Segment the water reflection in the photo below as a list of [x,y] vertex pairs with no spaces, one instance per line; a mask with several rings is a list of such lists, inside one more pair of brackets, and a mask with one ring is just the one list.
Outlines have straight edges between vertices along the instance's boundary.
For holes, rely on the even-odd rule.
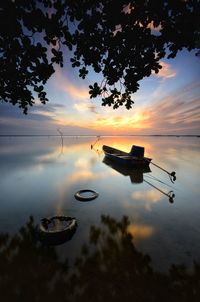
[[[0,289],[2,301],[36,301],[40,302],[45,301],[92,301],[174,301],[199,301],[200,297],[200,265],[194,262],[192,270],[188,271],[183,265],[172,265],[167,273],[161,273],[156,271],[152,266],[150,255],[143,253],[136,248],[131,230],[134,227],[130,225],[128,217],[124,216],[119,221],[108,215],[101,215],[101,226],[91,225],[90,232],[89,241],[82,246],[80,254],[75,259],[73,268],[70,268],[70,264],[66,255],[61,261],[55,248],[43,245],[35,239],[35,234],[36,226],[33,217],[20,229],[18,233],[12,236],[0,233],[0,262],[1,266],[0,285]],[[148,235],[149,230],[143,232]]]
[[143,178],[143,174],[146,173],[150,173],[151,171],[152,170],[148,167],[140,168],[131,168],[124,165],[121,165],[110,159],[105,156],[103,160],[103,163],[120,173],[125,176],[129,176],[132,183],[136,183],[137,184],[142,183],[144,179]]
[[144,200],[144,208],[147,210],[151,210],[153,205],[158,203],[161,202],[162,198],[163,195],[159,191],[152,189],[151,189],[144,191],[140,191],[138,190],[133,192],[132,194],[132,198],[133,200],[143,202]]
[[59,245],[71,240],[76,231],[77,227],[77,222],[75,218],[76,217],[56,216],[52,216],[54,217],[42,218],[37,230],[36,229],[36,234],[39,240],[43,243],[50,246],[55,245]]
[[133,236],[134,240],[134,241],[142,239],[142,240],[145,239],[149,238],[153,235],[155,231],[153,227],[148,225],[132,223],[132,224],[129,225],[128,228],[127,227],[129,233]]
[[[169,138],[137,137],[101,137],[91,150],[91,145],[98,139],[94,137],[81,137],[75,138],[63,136],[63,147],[61,137],[28,138],[0,138],[0,167],[1,171],[0,186],[1,197],[0,210],[0,228],[2,232],[12,234],[24,223],[29,215],[33,214],[37,224],[42,217],[51,217],[57,215],[63,215],[77,218],[79,227],[72,239],[65,244],[58,246],[56,251],[59,256],[72,260],[78,256],[83,242],[87,241],[90,225],[98,222],[101,214],[106,213],[119,219],[123,215],[128,215],[131,223],[128,231],[136,238],[134,242],[137,249],[150,255],[153,262],[153,267],[163,271],[168,269],[172,263],[184,263],[187,267],[191,267],[193,259],[200,261],[200,243],[199,238],[200,222],[199,218],[200,214],[199,166],[200,162],[199,151],[199,141],[195,138]],[[175,183],[171,184],[167,175],[152,165],[151,172],[133,173],[129,176],[126,171],[121,172],[102,163],[103,154],[93,149],[101,150],[103,144],[110,145],[128,152],[133,144],[145,146],[146,155],[152,157],[154,161],[170,171],[176,170],[178,177]],[[82,203],[76,201],[73,194],[82,189],[91,189],[99,192],[99,197],[94,202]],[[168,202],[169,198],[163,192],[167,194],[173,190],[176,195],[173,206]],[[157,187],[152,187],[149,183]]]
[[[148,165],[148,167],[139,168],[137,167],[131,167],[121,164],[121,165],[110,159],[105,156],[103,160],[103,163],[110,167],[121,174],[125,176],[129,176],[131,181],[131,183],[139,184],[143,182],[147,183],[147,184],[155,189],[164,195],[168,197],[170,203],[173,203],[174,201],[175,195],[173,191],[174,190],[171,190],[167,193],[165,192],[160,188],[153,184],[148,180],[144,179],[143,175],[146,173],[150,173],[152,171],[151,170]],[[151,179],[161,182],[160,180],[154,177],[151,177]],[[144,195],[149,198],[148,194],[145,194],[144,192],[143,196],[144,198]]]

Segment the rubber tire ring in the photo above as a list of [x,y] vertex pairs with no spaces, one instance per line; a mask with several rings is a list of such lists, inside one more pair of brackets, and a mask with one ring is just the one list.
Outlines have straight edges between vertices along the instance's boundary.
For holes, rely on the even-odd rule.
[[[92,190],[88,189],[83,189],[85,190],[80,190],[77,192],[76,192],[74,196],[77,200],[82,201],[90,201],[97,198],[99,195],[98,193]],[[93,193],[93,196],[89,197],[85,197],[81,195],[84,193],[88,193],[86,192]]]

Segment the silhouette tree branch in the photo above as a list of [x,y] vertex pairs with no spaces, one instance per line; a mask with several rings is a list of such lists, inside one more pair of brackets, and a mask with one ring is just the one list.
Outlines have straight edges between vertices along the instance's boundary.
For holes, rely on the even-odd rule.
[[169,0],[165,1],[161,0],[142,1],[138,0],[129,1],[125,0],[116,1],[112,0],[81,0],[72,1],[66,0],[9,0],[0,2],[0,62],[1,66],[0,73],[0,100],[20,107],[26,115],[29,107],[35,103],[37,97],[44,105],[48,100],[44,86],[55,71],[56,64],[62,67],[69,56],[72,67],[78,69],[79,77],[85,79],[89,71],[89,67],[102,75],[104,85],[94,83],[89,86],[89,92],[90,98],[102,97],[102,106],[111,106],[115,109],[123,105],[129,110],[133,104],[132,96],[139,88],[139,81],[153,73],[158,73],[161,68],[160,60],[164,58],[175,58],[178,52],[185,48],[189,51],[196,49],[198,55],[200,47],[200,2],[196,0]]

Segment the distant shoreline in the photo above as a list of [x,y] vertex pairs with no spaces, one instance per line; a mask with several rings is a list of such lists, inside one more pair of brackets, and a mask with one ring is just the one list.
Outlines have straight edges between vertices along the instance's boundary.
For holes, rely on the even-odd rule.
[[[64,135],[64,134],[61,136],[66,137],[131,137],[129,136],[134,137],[200,137],[200,135],[195,135],[181,134],[174,135],[176,134],[169,134],[165,135],[159,134],[149,134],[151,135],[146,134],[142,135],[143,134],[137,135],[132,134],[126,135],[86,135],[75,134],[71,135]],[[42,135],[43,134],[32,134],[34,135],[26,134],[0,134],[0,137],[60,137],[60,135],[56,134],[49,134],[51,135],[46,134]]]

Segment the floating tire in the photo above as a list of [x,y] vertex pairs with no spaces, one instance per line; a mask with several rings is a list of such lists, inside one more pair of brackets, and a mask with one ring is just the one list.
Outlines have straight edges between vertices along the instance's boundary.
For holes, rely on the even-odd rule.
[[58,245],[70,240],[74,234],[76,230],[77,226],[77,222],[75,218],[74,217],[60,216],[52,216],[54,217],[40,219],[42,220],[38,228],[40,241],[48,245]]
[[[99,195],[98,193],[94,191],[89,189],[84,189],[86,190],[80,190],[76,193],[75,194],[74,196],[77,200],[82,201],[90,201],[96,199]],[[85,193],[89,193],[92,195],[88,196],[84,196]]]

